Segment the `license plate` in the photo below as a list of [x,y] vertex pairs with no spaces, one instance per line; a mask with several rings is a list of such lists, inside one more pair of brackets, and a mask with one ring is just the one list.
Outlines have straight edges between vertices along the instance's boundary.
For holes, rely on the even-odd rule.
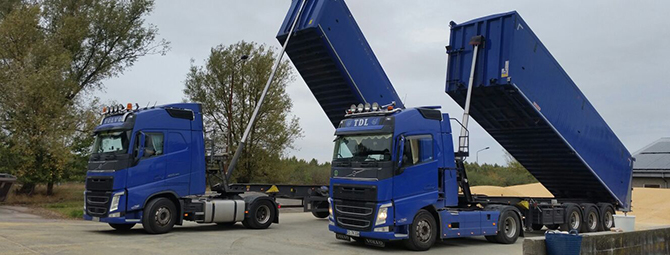
[[101,221],[100,220],[100,218],[98,217],[92,217],[92,221],[97,222]]
[[336,238],[341,240],[350,241],[351,239],[350,237],[344,234],[336,233]]
[[355,237],[359,237],[360,236],[360,232],[359,231],[347,230],[347,235]]

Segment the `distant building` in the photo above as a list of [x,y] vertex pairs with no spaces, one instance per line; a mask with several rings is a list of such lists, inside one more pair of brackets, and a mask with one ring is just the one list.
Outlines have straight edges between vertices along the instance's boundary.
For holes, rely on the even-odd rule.
[[646,146],[632,155],[636,158],[633,168],[633,186],[636,187],[659,188],[670,188],[668,183],[670,180],[670,137],[664,137]]

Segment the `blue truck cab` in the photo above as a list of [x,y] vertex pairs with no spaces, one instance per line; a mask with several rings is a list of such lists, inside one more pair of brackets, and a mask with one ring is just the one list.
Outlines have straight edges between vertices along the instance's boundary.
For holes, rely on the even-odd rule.
[[[330,205],[329,230],[335,232],[338,238],[348,240],[352,238],[373,245],[384,245],[385,241],[405,240],[410,248],[421,250],[431,246],[411,241],[479,235],[496,235],[498,219],[501,212],[498,207],[487,210],[475,210],[468,208],[459,208],[458,177],[449,115],[441,113],[438,107],[424,107],[403,109],[390,106],[380,107],[376,104],[353,106],[337,128],[332,164],[330,187]],[[515,209],[509,206],[502,211]],[[418,228],[422,231],[409,231]]]
[[191,220],[200,223],[214,223],[229,224],[241,221],[247,226],[253,228],[265,228],[274,222],[278,222],[277,205],[273,199],[263,194],[221,191],[206,194],[206,172],[205,147],[201,106],[195,103],[179,103],[141,109],[132,105],[105,107],[103,118],[94,131],[95,140],[88,166],[85,195],[84,219],[109,223],[114,229],[128,229],[140,222],[148,233],[166,233],[176,224],[181,225],[184,220]]

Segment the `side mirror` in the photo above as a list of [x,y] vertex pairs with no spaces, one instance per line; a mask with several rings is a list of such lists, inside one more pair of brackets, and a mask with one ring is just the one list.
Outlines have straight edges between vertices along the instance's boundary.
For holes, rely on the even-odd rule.
[[405,139],[404,135],[401,135],[399,138],[398,144],[397,155],[397,160],[396,173],[397,175],[402,173],[401,166],[402,168],[403,160]]

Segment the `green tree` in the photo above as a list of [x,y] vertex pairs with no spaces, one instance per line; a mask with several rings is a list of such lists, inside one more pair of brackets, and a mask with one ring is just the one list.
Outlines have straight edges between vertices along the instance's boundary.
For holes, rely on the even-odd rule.
[[10,163],[9,169],[21,179],[23,192],[32,193],[36,184],[46,183],[48,195],[53,192],[53,184],[71,175],[72,168],[82,167],[82,162],[87,156],[87,146],[90,142],[90,132],[97,117],[92,111],[98,101],[89,93],[101,88],[103,80],[120,74],[143,55],[163,53],[168,49],[168,42],[156,40],[157,28],[144,22],[144,17],[153,9],[153,1],[147,0],[126,1],[104,0],[11,0],[0,3],[0,124],[2,143],[0,161]]
[[[232,154],[236,148],[236,142],[241,140],[242,134],[259,100],[275,59],[276,52],[270,47],[242,41],[228,46],[220,45],[211,49],[210,55],[203,66],[192,65],[186,79],[184,92],[187,100],[201,103],[207,129],[217,131],[217,136],[208,135],[218,144],[226,147],[226,151]],[[233,176],[239,182],[284,182],[287,174],[278,166],[287,149],[293,148],[293,142],[303,134],[298,122],[298,118],[289,114],[293,103],[285,90],[287,84],[293,79],[289,63],[285,60],[279,67],[263,104],[259,111],[257,120],[252,128],[242,155]],[[249,56],[245,60],[242,56]],[[232,95],[232,104],[229,102]]]

